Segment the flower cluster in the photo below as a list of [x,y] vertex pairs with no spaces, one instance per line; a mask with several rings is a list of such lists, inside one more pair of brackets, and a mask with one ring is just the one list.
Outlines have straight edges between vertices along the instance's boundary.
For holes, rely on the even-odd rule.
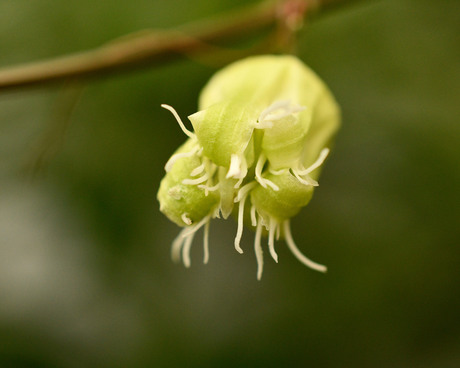
[[238,253],[243,253],[240,243],[244,223],[256,229],[254,247],[258,266],[257,279],[261,279],[263,267],[262,235],[268,235],[268,250],[273,259],[278,263],[278,257],[275,250],[275,239],[283,237],[293,254],[303,263],[309,267],[322,272],[327,268],[310,260],[301,253],[293,241],[290,228],[290,219],[309,203],[318,179],[320,167],[328,155],[331,142],[340,122],[339,108],[325,84],[297,58],[292,56],[258,56],[239,61],[228,66],[214,75],[202,91],[199,101],[199,111],[188,117],[193,127],[193,132],[187,129],[177,113],[170,105],[161,106],[170,110],[188,139],[173,155],[165,165],[166,177],[161,181],[158,197],[161,212],[183,229],[173,243],[172,258],[177,261],[182,258],[184,265],[190,267],[190,250],[195,233],[204,226],[204,263],[209,259],[208,238],[210,220],[217,217],[227,218],[232,213],[236,214],[238,225],[234,245]]

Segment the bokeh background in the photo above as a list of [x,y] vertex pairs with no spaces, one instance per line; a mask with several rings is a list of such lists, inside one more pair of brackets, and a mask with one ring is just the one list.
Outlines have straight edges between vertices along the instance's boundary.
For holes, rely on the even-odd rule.
[[[293,234],[303,252],[330,268],[326,276],[305,268],[292,256],[281,241],[277,246],[280,259],[278,266],[267,255],[263,279],[258,283],[251,230],[243,235],[244,256],[233,250],[236,222],[215,220],[211,227],[211,260],[205,267],[201,262],[202,250],[199,236],[192,250],[192,266],[189,270],[170,261],[170,244],[179,230],[159,212],[156,194],[166,160],[185,138],[169,113],[158,106],[162,103],[172,104],[183,117],[196,111],[198,92],[216,69],[191,59],[107,78],[86,85],[69,121],[64,140],[56,146],[39,175],[32,175],[31,164],[46,144],[41,138],[62,132],[66,119],[59,108],[63,94],[60,86],[0,92],[0,367],[460,367],[460,254],[459,247],[460,167],[460,3],[456,0],[367,0],[318,17],[301,32],[298,53],[328,84],[343,108],[343,125],[313,201],[293,221]],[[173,27],[249,3],[242,0],[95,1],[85,0],[0,0],[0,67],[94,47],[114,38],[139,29]]]

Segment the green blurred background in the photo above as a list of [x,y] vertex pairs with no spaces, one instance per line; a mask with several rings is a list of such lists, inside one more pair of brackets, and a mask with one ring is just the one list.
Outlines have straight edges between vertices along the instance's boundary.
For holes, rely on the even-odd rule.
[[[205,267],[199,238],[192,249],[192,266],[189,270],[170,261],[170,245],[179,229],[159,212],[156,194],[166,160],[185,138],[170,114],[159,107],[162,102],[173,105],[183,117],[196,111],[198,92],[216,69],[190,60],[103,79],[87,85],[71,119],[63,144],[38,177],[30,181],[30,160],[36,157],[41,136],[56,124],[56,110],[62,90],[52,87],[0,92],[0,367],[460,367],[460,254],[459,247],[460,167],[460,1],[383,0],[361,2],[318,17],[299,36],[299,56],[327,82],[343,109],[343,126],[312,203],[293,220],[293,235],[306,255],[330,267],[326,276],[307,269],[292,256],[281,241],[277,246],[280,259],[278,266],[267,257],[263,279],[256,281],[256,262],[252,250],[253,234],[247,230],[243,238],[244,256],[233,249],[236,222],[214,220],[211,226],[211,260]],[[85,0],[0,0],[0,67],[94,47],[116,37],[139,29],[172,27],[248,3],[241,0],[95,1]]]

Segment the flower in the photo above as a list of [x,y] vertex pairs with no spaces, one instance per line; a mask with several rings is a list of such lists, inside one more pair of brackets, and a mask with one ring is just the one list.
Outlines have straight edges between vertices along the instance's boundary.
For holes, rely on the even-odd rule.
[[208,235],[210,219],[221,216],[226,219],[233,211],[237,217],[238,227],[234,242],[235,249],[243,254],[240,244],[244,223],[256,229],[254,247],[258,266],[257,279],[261,279],[263,267],[263,254],[261,239],[265,231],[268,235],[268,249],[275,262],[279,260],[275,250],[275,240],[283,236],[292,253],[303,263],[313,269],[324,272],[327,268],[314,262],[303,255],[294,243],[290,228],[290,219],[308,204],[318,183],[319,170],[329,153],[331,143],[340,123],[340,112],[337,104],[325,84],[304,64],[294,56],[267,56],[252,57],[233,63],[215,74],[204,88],[199,98],[199,111],[189,116],[194,132],[189,131],[173,108],[167,105],[161,105],[172,112],[185,134],[189,137],[186,143],[178,149],[165,166],[167,174],[161,183],[158,195],[161,211],[173,221],[184,228],[173,243],[172,254],[174,260],[179,260],[181,255],[185,265],[190,266],[190,249],[194,235],[198,229],[204,226],[205,264],[208,259]]

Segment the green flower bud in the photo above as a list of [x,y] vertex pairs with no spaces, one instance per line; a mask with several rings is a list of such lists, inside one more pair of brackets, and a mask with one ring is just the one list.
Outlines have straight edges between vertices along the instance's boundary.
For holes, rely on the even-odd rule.
[[256,186],[250,193],[250,199],[252,204],[262,218],[263,223],[269,223],[271,218],[277,222],[280,223],[293,217],[305,206],[310,202],[314,190],[314,186],[301,184],[298,180],[289,170],[285,170],[284,172],[278,175],[269,173],[265,177],[278,187],[280,190],[275,190],[270,187],[265,188],[260,185]]
[[[315,185],[306,185],[297,177],[291,173],[292,170],[285,169],[278,172],[273,171],[264,175],[264,179],[272,185],[264,187],[260,185],[251,190],[250,195],[251,206],[250,219],[251,225],[256,226],[256,237],[255,243],[256,255],[259,254],[258,260],[259,268],[258,278],[261,277],[263,264],[262,251],[260,243],[260,236],[257,236],[263,225],[268,233],[268,243],[270,254],[277,263],[278,259],[274,246],[275,233],[278,239],[282,230],[287,244],[291,251],[302,263],[311,268],[324,273],[328,269],[324,266],[312,261],[302,254],[295,244],[291,234],[290,225],[290,218],[294,217],[301,209],[309,203],[313,195]],[[318,173],[318,169],[330,151],[326,148],[321,151],[320,156],[317,161],[310,166],[307,174],[317,177]],[[248,217],[245,222],[249,222]]]
[[176,239],[173,245],[172,254],[175,261],[179,260],[181,249],[186,267],[190,265],[189,251],[195,232],[204,225],[205,229],[205,264],[208,259],[208,248],[207,239],[209,228],[209,222],[211,218],[216,217],[219,206],[219,193],[211,188],[213,183],[212,178],[218,167],[201,154],[201,149],[195,138],[189,138],[173,155],[166,165],[167,174],[161,181],[157,197],[160,203],[160,210],[172,221],[179,225],[185,227]]
[[[256,228],[256,234],[254,246],[258,264],[258,279],[262,278],[263,262],[261,239],[263,228],[268,232],[268,243],[270,254],[277,263],[278,259],[274,246],[275,234],[278,239],[282,230],[285,240],[293,254],[305,265],[320,272],[326,272],[326,267],[310,260],[302,254],[295,244],[291,234],[290,225],[290,219],[298,213],[302,208],[308,204],[312,197],[315,185],[306,184],[295,175],[290,172],[294,170],[285,169],[278,171],[268,171],[262,175],[256,171],[255,175],[261,175],[258,184],[254,181],[242,187],[237,196],[239,200],[238,221],[238,229],[235,241],[235,249],[240,250],[239,244],[242,233],[243,221]],[[329,151],[328,147],[324,148],[317,159],[310,167],[300,174],[318,177],[318,169],[325,159]],[[250,200],[250,213],[245,212],[245,202],[248,195]]]
[[[162,105],[172,112],[184,132],[191,139],[171,159],[166,166],[168,172],[158,195],[164,214],[180,225],[186,227],[173,244],[173,255],[177,255],[181,250],[185,265],[189,265],[190,236],[204,223],[208,229],[209,220],[221,213],[225,219],[234,209],[237,213],[238,227],[234,245],[238,252],[243,253],[240,244],[244,221],[257,229],[254,246],[258,265],[258,279],[262,276],[263,262],[261,236],[267,231],[269,251],[274,260],[278,258],[274,248],[275,239],[282,233],[288,246],[297,258],[307,266],[320,271],[326,271],[325,267],[312,262],[301,253],[293,241],[290,229],[290,221],[310,200],[319,175],[320,167],[329,153],[329,147],[340,123],[340,112],[338,106],[325,84],[307,67],[294,56],[256,56],[234,63],[215,74],[202,91],[199,101],[199,111],[189,116],[195,133],[187,130],[177,114],[170,106]],[[178,192],[191,199],[174,199]],[[205,250],[207,247],[207,234],[205,230]],[[198,179],[190,178],[201,173]],[[184,192],[183,185],[189,185]]]

